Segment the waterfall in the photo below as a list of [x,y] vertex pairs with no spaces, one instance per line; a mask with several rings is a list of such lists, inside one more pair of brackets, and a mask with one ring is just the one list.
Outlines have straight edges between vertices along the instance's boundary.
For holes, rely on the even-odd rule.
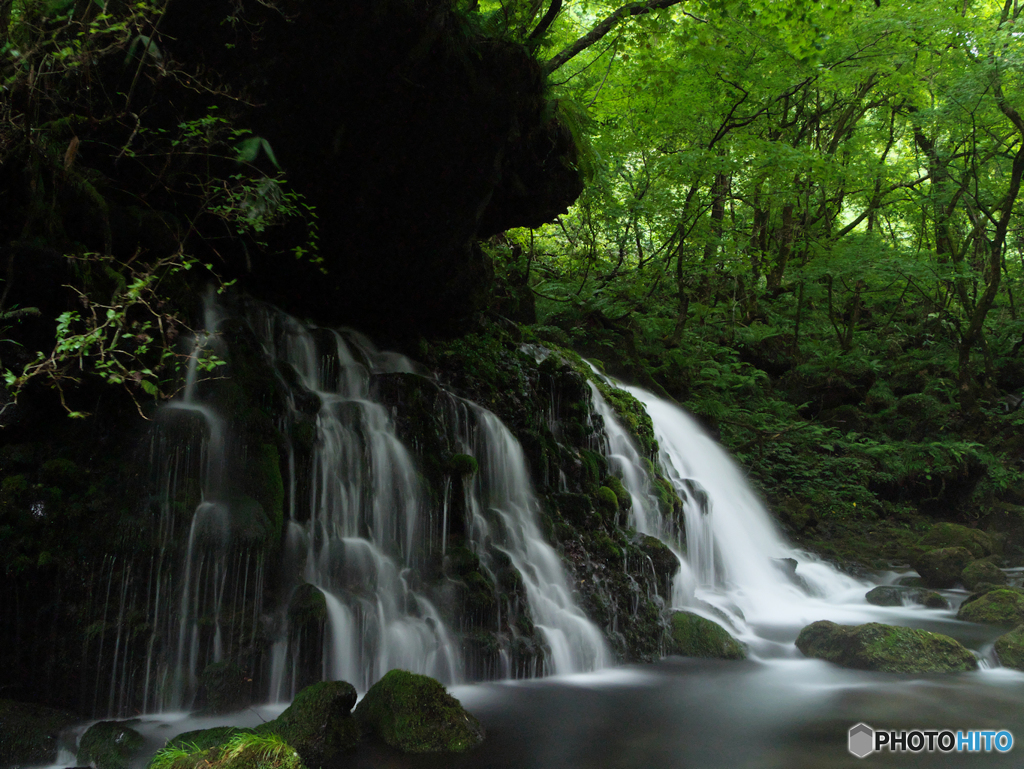
[[[683,501],[685,517],[685,540],[659,511],[640,455],[615,413],[596,387],[591,386],[596,410],[604,417],[608,459],[632,497],[631,523],[637,530],[659,538],[680,556],[681,565],[673,586],[672,606],[702,613],[720,623],[725,618],[733,631],[765,651],[765,641],[757,636],[757,627],[803,620],[810,615],[807,608],[832,602],[831,611],[853,596],[862,600],[864,586],[814,557],[789,545],[733,460],[685,411],[643,389],[607,379],[608,383],[633,395],[644,407],[652,421],[659,447],[658,466]],[[797,564],[795,574],[784,561]]]

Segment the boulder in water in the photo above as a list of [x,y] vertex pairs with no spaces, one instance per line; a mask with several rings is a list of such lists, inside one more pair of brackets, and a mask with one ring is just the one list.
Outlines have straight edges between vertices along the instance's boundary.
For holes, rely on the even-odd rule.
[[932,550],[917,557],[913,564],[923,579],[925,586],[932,588],[951,588],[957,583],[964,569],[974,558],[970,551],[962,547],[952,547]]
[[33,704],[0,699],[0,766],[9,766],[52,763],[56,758],[58,751],[58,739],[60,732],[81,719],[69,712]]
[[895,585],[887,585],[885,586],[878,586],[869,591],[865,597],[870,604],[881,606],[901,606],[907,603],[921,604],[929,608],[948,609],[950,605],[942,595],[934,591]]
[[90,764],[98,769],[128,769],[144,747],[144,737],[129,725],[138,721],[121,722],[115,721],[101,721],[90,727],[83,735],[80,741],[77,759],[80,764]]
[[460,702],[446,691],[443,685],[429,677],[401,670],[392,670],[371,687],[355,711],[355,717],[366,730],[375,734],[390,746],[407,753],[462,752],[480,743],[484,737],[484,730],[476,718],[463,709]]
[[746,659],[746,648],[718,624],[701,616],[687,612],[674,612],[671,617],[671,633],[672,641],[668,650],[670,654],[684,656],[723,659]]
[[360,725],[350,712],[357,699],[356,689],[345,681],[323,681],[307,687],[299,692],[292,703],[277,719],[257,727],[256,731],[261,734],[278,734],[298,752],[306,766],[317,767],[335,762],[341,754],[355,746],[361,738]]
[[995,643],[995,650],[1001,664],[1006,667],[1024,671],[1024,625],[1021,625],[1008,633],[998,638]]
[[1013,627],[1024,622],[1024,591],[1010,588],[997,587],[976,596],[972,596],[963,603],[958,611],[957,618],[964,621]]
[[976,560],[966,566],[961,575],[961,580],[965,587],[973,591],[977,585],[984,583],[996,585],[1004,585],[1008,582],[1006,576],[993,562],[986,560]]
[[856,626],[848,626],[822,620],[803,627],[796,641],[797,648],[806,656],[821,659],[847,668],[899,673],[953,672],[977,669],[977,661],[972,653],[952,638],[923,630],[872,623]]

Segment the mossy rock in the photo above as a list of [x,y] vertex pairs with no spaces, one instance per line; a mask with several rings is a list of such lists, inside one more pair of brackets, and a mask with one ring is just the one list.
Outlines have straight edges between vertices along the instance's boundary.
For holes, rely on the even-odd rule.
[[940,589],[953,587],[959,580],[964,568],[975,558],[970,551],[962,547],[950,547],[932,550],[924,553],[915,558],[913,565],[923,579],[925,586]]
[[57,759],[59,733],[81,719],[72,713],[35,704],[0,699],[0,766],[14,766],[24,764],[51,764]]
[[984,593],[975,599],[964,602],[960,607],[957,618],[964,621],[1013,627],[1024,622],[1024,594],[1018,591],[1004,588],[998,588]]
[[608,476],[605,480],[605,486],[613,491],[617,499],[619,509],[624,511],[630,509],[632,505],[632,498],[629,492],[625,488],[619,478],[612,476]]
[[272,443],[261,443],[249,448],[243,480],[244,495],[254,499],[262,506],[269,525],[267,533],[269,540],[268,544],[275,544],[280,541],[283,529],[284,513],[284,483],[280,465],[280,456],[277,446]]
[[931,550],[949,548],[966,548],[974,558],[981,558],[994,553],[994,547],[991,537],[982,531],[951,523],[940,523],[934,525],[919,541],[919,546],[926,551]]
[[1023,671],[1024,671],[1024,624],[996,639],[995,650],[1001,665]]
[[1004,585],[1008,582],[1006,575],[994,564],[987,560],[976,560],[966,566],[961,575],[961,581],[967,589],[974,590],[977,585],[985,583],[995,585]]
[[592,501],[587,495],[567,492],[563,492],[550,495],[561,516],[574,526],[583,529],[591,529],[598,525],[600,520],[594,511]]
[[665,543],[653,536],[638,534],[633,541],[651,561],[656,575],[659,579],[670,585],[672,579],[680,567],[679,559],[675,554]]
[[464,710],[458,700],[450,695],[439,682],[429,677],[401,670],[392,670],[371,687],[356,709],[355,716],[366,730],[375,734],[390,746],[407,753],[463,752],[483,741],[484,731],[476,718]]
[[85,732],[80,740],[77,761],[81,765],[91,764],[98,769],[128,769],[142,750],[145,742],[141,734],[127,725],[134,722],[102,721],[93,725]]
[[668,650],[670,654],[683,656],[722,659],[746,659],[746,648],[723,628],[714,622],[698,615],[687,612],[674,612],[671,616],[671,643]]
[[201,712],[205,714],[221,714],[239,711],[252,704],[252,678],[234,662],[224,661],[208,665],[199,676],[200,698],[204,705]]
[[895,585],[878,586],[869,591],[865,597],[868,602],[874,605],[891,607],[904,605],[908,603],[920,604],[929,608],[946,609],[950,607],[948,601],[940,594],[934,591]]
[[977,670],[977,660],[971,652],[955,640],[947,636],[918,629],[891,626],[879,623],[869,623],[857,626],[840,625],[830,621],[819,621],[802,628],[795,645],[805,656],[821,659],[841,666],[855,669],[899,673],[955,672]]
[[597,505],[600,510],[606,519],[613,517],[619,508],[619,500],[613,489],[607,486],[601,486],[596,492]]
[[318,628],[326,622],[328,617],[326,599],[322,591],[313,585],[304,583],[294,589],[289,599],[287,611],[290,623],[303,629]]
[[477,460],[472,455],[462,454],[455,454],[448,460],[448,469],[454,475],[461,477],[470,477],[476,474],[479,468]]
[[361,738],[361,729],[351,710],[357,699],[356,689],[345,681],[323,681],[307,687],[299,692],[292,703],[277,719],[257,727],[257,733],[277,733],[298,751],[306,767],[319,767],[336,761],[342,754],[355,746]]

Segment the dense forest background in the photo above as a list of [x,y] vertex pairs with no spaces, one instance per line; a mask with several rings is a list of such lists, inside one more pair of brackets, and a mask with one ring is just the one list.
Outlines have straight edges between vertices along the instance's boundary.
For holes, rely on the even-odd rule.
[[[200,293],[242,289],[322,323],[345,322],[428,363],[472,360],[477,351],[535,341],[570,349],[689,408],[730,449],[795,541],[841,563],[877,567],[907,561],[918,537],[936,519],[1007,532],[1024,529],[1024,411],[1018,410],[1024,385],[1024,240],[1019,195],[1024,165],[1024,51],[1016,25],[1024,5],[1006,2],[671,2],[395,0],[330,11],[300,0],[253,3],[0,0],[0,254],[4,439],[14,446],[38,431],[102,439],[88,424],[109,413],[151,416],[156,405],[180,392],[184,361],[178,341],[201,324]],[[28,519],[0,528],[8,575],[47,568],[52,550],[24,535]],[[7,516],[31,495],[22,474],[2,488]],[[10,470],[23,462],[13,448],[2,459]]]

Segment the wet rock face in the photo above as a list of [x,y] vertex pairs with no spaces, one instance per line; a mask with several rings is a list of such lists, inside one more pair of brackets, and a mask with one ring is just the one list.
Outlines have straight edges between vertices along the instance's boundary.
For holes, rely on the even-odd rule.
[[[481,35],[473,26],[473,14],[459,14],[448,0],[385,1],[372,3],[285,2],[283,13],[254,2],[182,0],[171,4],[163,26],[179,58],[232,76],[254,106],[245,117],[256,133],[269,141],[293,185],[318,209],[320,252],[327,261],[328,274],[280,254],[244,256],[232,267],[250,290],[278,304],[329,323],[357,321],[361,328],[445,327],[481,307],[488,294],[492,269],[474,242],[514,226],[537,226],[564,211],[582,190],[571,137],[546,108],[542,69],[521,45]],[[246,19],[246,29],[223,22],[232,17]]]
[[795,645],[805,656],[821,659],[845,667],[856,669],[903,673],[967,671],[977,669],[977,661],[971,652],[953,639],[943,635],[916,629],[872,623],[856,626],[847,626],[828,621],[819,621],[802,628]]

